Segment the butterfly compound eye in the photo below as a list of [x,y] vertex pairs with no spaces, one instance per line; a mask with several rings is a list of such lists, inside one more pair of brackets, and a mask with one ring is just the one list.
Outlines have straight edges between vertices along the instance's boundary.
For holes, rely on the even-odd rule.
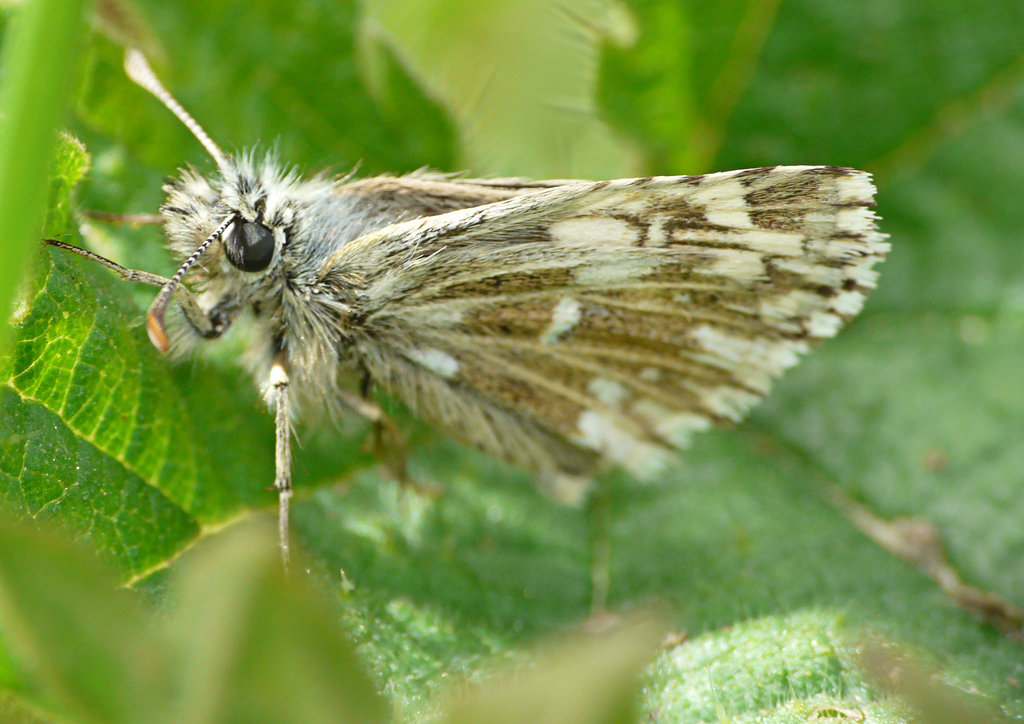
[[242,221],[236,223],[234,228],[226,239],[225,246],[227,256],[232,265],[241,270],[248,272],[262,271],[268,267],[273,258],[275,243],[273,232],[263,225],[257,222]]

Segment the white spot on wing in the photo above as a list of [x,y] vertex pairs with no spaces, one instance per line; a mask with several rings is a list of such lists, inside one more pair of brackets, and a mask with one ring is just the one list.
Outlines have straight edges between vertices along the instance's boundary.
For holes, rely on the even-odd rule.
[[868,256],[861,264],[851,265],[847,270],[847,274],[856,281],[856,283],[866,288],[870,289],[874,287],[878,277],[878,271],[872,268],[874,260]]
[[858,313],[862,307],[865,300],[864,295],[857,291],[846,291],[837,295],[832,302],[832,308],[838,313],[852,316]]
[[653,367],[644,367],[638,376],[643,380],[649,382],[657,382],[661,377],[661,370]]
[[752,250],[773,255],[797,257],[804,255],[803,245],[804,235],[799,232],[752,230],[729,235],[728,240],[740,243]]
[[637,402],[632,408],[636,414],[647,421],[658,436],[667,442],[678,447],[687,446],[693,433],[708,430],[711,426],[710,420],[703,416],[694,413],[676,412],[652,400],[646,399]]
[[806,325],[807,333],[816,337],[826,338],[834,336],[842,326],[843,322],[841,318],[835,314],[820,310],[813,313],[810,317]]
[[796,258],[798,259],[778,260],[775,263],[776,268],[794,273],[803,277],[808,281],[815,284],[836,287],[842,283],[843,270],[835,267],[830,267],[815,263],[805,258]]
[[773,340],[762,337],[743,337],[729,334],[708,325],[700,325],[689,334],[706,351],[728,362],[733,369],[741,370],[745,369],[762,371],[775,376],[798,362],[798,352],[806,351],[806,343],[786,340]]
[[739,421],[750,407],[759,401],[760,397],[744,390],[726,386],[721,386],[707,390],[701,397],[702,402],[714,414],[729,418],[734,421]]
[[759,308],[759,314],[770,319],[788,319],[805,316],[821,305],[821,299],[818,295],[805,290],[795,289],[782,294],[767,296],[760,301]]
[[863,238],[836,238],[829,239],[814,240],[811,245],[811,250],[824,255],[830,258],[851,261],[866,253],[874,253],[875,249]]
[[572,329],[579,321],[581,317],[581,306],[577,299],[569,297],[563,297],[552,311],[552,318],[548,327],[541,337],[541,341],[545,343],[551,343],[555,342]]
[[580,435],[577,442],[600,452],[609,459],[622,465],[631,472],[641,478],[649,478],[663,470],[668,460],[668,455],[665,450],[655,445],[640,440],[617,424],[614,419],[592,410],[588,410],[580,414],[577,424]]
[[[805,210],[803,214],[802,220],[804,228],[817,228],[827,230],[831,229],[835,216],[835,210],[831,207],[824,207],[824,208]],[[812,238],[812,247],[815,241]]]
[[636,257],[618,259],[614,261],[603,261],[585,265],[576,269],[574,276],[577,283],[582,285],[597,286],[612,286],[636,280],[641,278],[653,270],[657,262]]
[[610,457],[616,460],[626,459],[639,442],[633,436],[616,425],[614,421],[593,410],[587,410],[580,414],[577,424],[581,437],[581,443],[593,449],[601,451]]
[[431,371],[446,379],[452,379],[458,371],[459,365],[456,359],[444,351],[434,348],[425,347],[408,350],[406,354],[409,358]]
[[[728,248],[716,248],[706,247],[699,250],[700,255],[709,259],[710,263],[706,266],[698,264],[692,269],[696,273],[707,273],[729,277],[733,282],[746,282],[759,280],[765,278],[766,272],[763,260],[763,255],[753,251],[747,251]],[[673,238],[678,235],[674,231]]]
[[876,189],[867,173],[860,171],[837,178],[836,183],[838,199],[840,203],[862,202],[868,202],[875,196]]
[[665,231],[666,216],[654,216],[649,219],[649,225],[647,231],[647,239],[646,246],[651,247],[660,247],[665,245],[667,238]]
[[606,216],[591,216],[589,217],[576,217],[555,222],[549,228],[549,233],[556,242],[565,246],[593,248],[618,248],[636,246],[640,239],[640,229],[624,220]]
[[606,405],[615,408],[619,407],[623,401],[629,397],[629,392],[622,384],[615,380],[599,377],[591,380],[587,388],[589,393]]
[[741,229],[753,229],[754,225],[748,212],[744,210],[736,209],[718,209],[713,206],[709,206],[705,208],[705,215],[708,221],[712,224]]
[[464,313],[464,307],[455,304],[445,303],[437,303],[412,308],[405,313],[411,318],[415,316],[416,325],[450,328],[458,325],[462,320]]
[[866,207],[850,207],[848,208],[841,208],[837,211],[836,218],[836,228],[840,231],[860,235],[873,233],[873,229],[875,217],[874,212],[870,209]]
[[[745,209],[747,205],[744,197],[750,191],[745,185],[735,178],[722,178],[723,174],[714,174],[709,176],[707,182],[695,190],[691,197],[693,201],[706,207],[709,212],[715,207],[722,209]],[[735,172],[727,172],[728,175]]]

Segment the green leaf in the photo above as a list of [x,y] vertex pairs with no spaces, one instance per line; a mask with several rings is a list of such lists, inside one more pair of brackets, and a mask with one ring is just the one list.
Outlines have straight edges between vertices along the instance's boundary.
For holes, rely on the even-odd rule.
[[507,673],[492,681],[464,688],[447,703],[444,721],[454,724],[470,724],[481,722],[508,724],[531,722],[535,724],[629,724],[637,720],[637,701],[639,693],[639,669],[651,659],[659,638],[659,625],[634,623],[601,633],[577,637],[549,647],[531,667]]
[[89,551],[22,524],[15,524],[6,519],[0,529],[0,631],[16,656],[25,683],[21,695],[44,710],[83,722],[123,722],[143,720],[151,706],[169,701],[170,649],[148,631],[149,617],[133,592],[115,589],[116,580]]
[[[128,579],[165,563],[199,536],[254,508],[273,506],[273,454],[269,445],[238,446],[239,440],[273,441],[273,430],[250,383],[236,372],[205,365],[175,368],[157,356],[140,328],[141,311],[133,305],[124,285],[105,269],[60,250],[48,249],[41,254],[33,285],[16,316],[16,341],[9,359],[0,364],[0,409],[0,494],[7,505],[30,516],[56,519],[91,541]],[[52,220],[66,219],[69,193],[88,161],[76,140],[65,138],[55,168]],[[299,465],[299,480],[361,464],[357,434],[341,445],[335,440],[313,460],[324,466]],[[232,448],[245,454],[226,456],[219,453]],[[238,425],[224,426],[227,419],[236,419]]]
[[663,719],[670,720],[673,715],[709,721],[732,721],[748,712],[775,712],[771,721],[782,720],[789,713],[804,715],[797,721],[807,721],[815,711],[827,707],[870,712],[870,721],[901,721],[898,702],[873,702],[869,685],[858,677],[842,629],[841,616],[833,612],[812,609],[785,615],[767,615],[719,632],[702,636],[676,648],[657,662],[649,689],[652,704],[664,712]]
[[216,540],[189,562],[177,589],[178,596],[170,626],[181,653],[177,669],[181,682],[181,714],[168,721],[201,722],[350,722],[364,724],[386,721],[388,706],[376,693],[349,643],[342,638],[336,619],[321,604],[317,592],[302,579],[284,580],[274,528],[248,526]]
[[[937,524],[957,568],[969,571],[977,584],[993,589],[1017,603],[1024,601],[1024,570],[1015,549],[1020,536],[1014,520],[1024,509],[1014,493],[1013,471],[1024,450],[1015,419],[1024,405],[1024,381],[1015,373],[1024,339],[1024,315],[1000,315],[995,317],[880,311],[850,332],[846,350],[828,346],[794,378],[795,394],[773,398],[757,413],[757,420],[772,426],[775,439],[799,449],[858,499],[867,500],[885,517],[912,514]],[[912,337],[914,345],[902,343]]]
[[[108,272],[59,250],[48,250],[28,310],[18,321],[18,336],[0,394],[5,413],[0,422],[3,438],[3,480],[6,499],[32,516],[58,517],[94,539],[98,547],[115,560],[126,576],[137,575],[166,561],[197,537],[252,508],[274,505],[272,446],[257,443],[274,440],[272,427],[247,379],[209,365],[174,368],[156,356],[139,325],[141,311],[133,307],[122,286]],[[357,436],[312,459],[334,474],[359,461]],[[310,479],[311,465],[298,467],[300,479]],[[242,454],[225,456],[218,451],[234,449]],[[222,421],[230,419],[239,423],[226,428]]]
[[[311,172],[327,168],[344,172],[360,162],[364,172],[411,171],[422,165],[453,168],[454,148],[449,122],[439,108],[397,70],[391,74],[390,108],[377,106],[362,83],[354,63],[358,12],[355,1],[316,0],[290,10],[268,2],[249,4],[189,0],[171,5],[147,0],[138,4],[163,46],[167,64],[157,64],[157,72],[217,142],[229,149],[274,144],[283,158]],[[157,102],[125,78],[122,68],[123,48],[96,38],[88,55],[91,73],[81,96],[81,116],[90,129],[128,141],[132,151],[165,174],[189,160],[208,162],[200,148]],[[155,175],[153,188],[159,189],[160,175]],[[201,25],[209,33],[193,33]]]
[[457,124],[465,151],[460,163],[484,174],[560,177],[602,177],[626,175],[636,167],[630,151],[612,136],[595,112],[594,99],[597,77],[599,43],[612,32],[607,23],[616,22],[609,0],[574,0],[554,4],[545,0],[494,0],[485,4],[472,0],[365,0],[361,30],[365,37],[363,63],[373,63],[374,43],[386,43],[427,92],[447,108]]
[[46,220],[43,226],[43,236],[58,235],[72,224],[72,194],[75,187],[82,179],[88,170],[89,158],[84,146],[79,140],[67,134],[63,134],[56,147],[50,170],[50,188]]
[[[548,64],[553,83],[575,77],[572,95],[609,136],[629,139],[590,168],[612,168],[638,152],[646,173],[680,173],[779,163],[839,163],[876,171],[881,215],[895,247],[865,314],[786,377],[749,423],[701,438],[666,478],[646,488],[618,476],[605,479],[608,523],[542,498],[523,475],[428,434],[411,459],[414,477],[444,487],[437,501],[392,488],[376,471],[360,471],[343,488],[308,492],[312,483],[341,478],[365,463],[352,455],[359,441],[315,421],[301,432],[296,537],[310,551],[321,592],[338,600],[339,615],[376,680],[406,721],[435,713],[447,680],[481,677],[494,660],[521,663],[532,639],[573,625],[588,615],[592,534],[607,528],[610,536],[610,604],[615,610],[658,601],[690,639],[666,651],[651,668],[644,697],[651,721],[783,722],[838,719],[843,711],[863,713],[866,721],[907,721],[910,713],[860,674],[857,652],[866,630],[919,651],[956,690],[979,691],[1011,717],[1024,715],[1019,644],[959,609],[932,580],[869,541],[828,501],[836,484],[879,515],[921,517],[937,525],[953,564],[967,582],[1024,606],[1019,458],[1024,397],[1018,372],[1024,320],[1018,189],[1024,188],[1024,8],[1001,0],[730,1],[632,0],[624,8],[635,28],[632,43],[604,41],[605,15],[553,20],[542,12],[496,27],[484,3],[456,16],[430,15],[433,3],[401,3],[408,16],[377,3],[140,2],[166,60],[157,71],[224,147],[278,142],[282,156],[309,169],[346,169],[363,157],[365,173],[432,167],[485,173],[490,156],[524,162],[513,169],[532,175],[574,171],[552,148],[541,117],[508,100],[508,114],[522,124],[475,147],[461,82],[476,78],[491,39],[503,53],[518,38],[542,57],[577,57],[578,68]],[[257,508],[270,508],[271,427],[251,386],[230,362],[238,347],[189,365],[155,359],[137,323],[151,290],[126,290],[105,272],[52,256],[18,316],[25,326],[4,394],[2,480],[5,507],[56,520],[94,541],[127,579],[170,561],[192,542]],[[198,144],[157,104],[122,78],[119,47],[93,38],[78,130],[94,157],[93,170],[80,194],[84,208],[151,212],[159,203],[161,178],[188,161],[210,168]],[[93,229],[96,249],[153,272],[172,271],[155,232]],[[104,377],[107,359],[139,378],[137,398]],[[509,61],[510,87],[528,90],[536,65]],[[156,448],[101,446],[118,438],[160,442]],[[129,417],[96,430],[77,423],[105,415]],[[545,34],[581,22],[590,30],[573,38]],[[92,361],[78,372],[69,361],[81,348]],[[162,453],[179,475],[155,476]],[[162,592],[166,576],[146,579],[149,589]],[[439,18],[416,35],[416,18]]]
[[241,526],[187,560],[171,590],[175,602],[173,614],[154,618],[137,593],[115,588],[115,579],[90,552],[43,531],[5,520],[0,530],[0,632],[18,659],[22,682],[19,693],[24,700],[64,721],[125,723],[143,721],[186,723],[212,721],[381,722],[387,711],[334,619],[311,588],[286,580],[279,564],[275,532],[269,527]]

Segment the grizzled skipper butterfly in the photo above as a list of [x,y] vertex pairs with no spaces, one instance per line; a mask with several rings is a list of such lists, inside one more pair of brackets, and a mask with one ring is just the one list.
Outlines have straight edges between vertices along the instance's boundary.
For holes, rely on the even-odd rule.
[[[187,169],[168,185],[161,212],[170,250],[184,261],[171,279],[130,269],[62,242],[49,242],[105,264],[131,281],[161,286],[146,318],[150,340],[161,351],[220,336],[241,314],[254,318],[247,360],[276,418],[276,487],[280,494],[280,548],[287,563],[292,417],[321,407],[338,414],[356,412],[383,426],[389,421],[368,396],[375,385],[404,400],[417,415],[490,454],[533,472],[558,498],[578,497],[596,471],[613,464],[650,479],[695,432],[735,422],[768,393],[773,379],[857,314],[877,279],[876,265],[890,248],[876,228],[871,177],[863,171],[829,166],[781,166],[699,175],[589,181],[460,178],[427,172],[362,179],[301,178],[269,156],[225,154],[158,81],[140,52],[128,51],[125,68],[132,79],[160,99],[192,132],[218,164],[213,177]],[[181,314],[164,323],[171,300],[177,300]],[[352,380],[361,380],[361,395],[349,390]]]

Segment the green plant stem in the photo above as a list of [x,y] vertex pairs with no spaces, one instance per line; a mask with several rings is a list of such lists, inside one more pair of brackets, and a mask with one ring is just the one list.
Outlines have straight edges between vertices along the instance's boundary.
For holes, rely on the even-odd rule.
[[[86,10],[92,3],[88,0],[30,0],[20,10],[7,30],[1,57],[3,84],[0,88],[0,240],[0,313],[6,315],[31,246],[37,242],[43,220],[47,191],[47,180],[56,128],[71,90],[86,29]],[[0,353],[5,349],[10,333],[9,326],[3,323],[0,327]]]

